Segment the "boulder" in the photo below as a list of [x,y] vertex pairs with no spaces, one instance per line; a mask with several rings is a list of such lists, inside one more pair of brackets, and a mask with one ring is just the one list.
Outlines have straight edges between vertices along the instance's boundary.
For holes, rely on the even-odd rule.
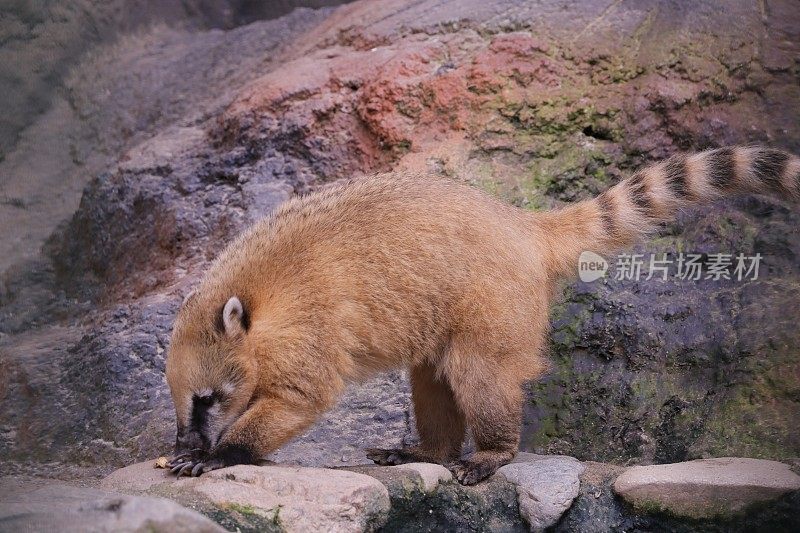
[[800,476],[791,471],[788,465],[773,461],[742,458],[717,458],[662,465],[636,466],[628,469],[617,478],[613,485],[614,491],[635,508],[644,511],[662,511],[673,515],[694,518],[724,517],[739,513],[756,504],[772,501],[792,491],[800,490]]
[[172,501],[163,498],[128,495],[110,491],[78,487],[57,483],[49,483],[33,488],[11,481],[4,480],[0,485],[3,489],[0,498],[0,530],[79,532],[136,532],[191,533],[222,533],[224,529],[209,519]]
[[154,460],[134,464],[115,470],[100,481],[100,487],[112,490],[116,490],[125,492],[142,493],[152,489],[162,484],[174,484],[180,487],[188,478],[187,477],[175,478],[168,469],[157,468]]
[[580,476],[584,469],[583,464],[571,457],[534,457],[527,457],[528,461],[511,463],[500,468],[497,474],[515,485],[518,495],[520,513],[529,525],[532,531],[541,531],[556,524],[578,495],[580,487]]
[[427,463],[411,463],[397,466],[386,466],[368,465],[345,467],[349,470],[373,477],[387,487],[391,501],[391,510],[383,530],[389,532],[464,531],[495,532],[523,532],[527,530],[526,524],[520,516],[515,486],[500,476],[495,476],[474,486],[463,486],[452,480],[452,476],[443,466]]
[[296,467],[239,465],[206,473],[196,478],[184,477],[176,480],[166,469],[154,469],[153,461],[128,466],[114,472],[101,482],[102,487],[153,494],[165,494],[178,501],[200,505],[206,514],[213,516],[226,515],[219,521],[232,520],[235,525],[255,519],[257,526],[292,531],[312,531],[358,532],[378,529],[386,520],[390,507],[389,495],[386,487],[374,478],[353,472],[341,470]]

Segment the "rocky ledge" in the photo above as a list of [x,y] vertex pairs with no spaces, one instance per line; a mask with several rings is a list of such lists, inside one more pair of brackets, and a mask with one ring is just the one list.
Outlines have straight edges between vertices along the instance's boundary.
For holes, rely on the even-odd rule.
[[439,465],[418,463],[394,467],[364,466],[324,469],[277,465],[237,466],[210,472],[198,478],[174,478],[148,460],[115,471],[100,482],[100,488],[87,488],[40,481],[0,480],[0,527],[71,531],[434,531],[699,531],[797,531],[800,527],[800,477],[782,462],[736,458],[709,459],[663,465],[625,468],[601,463],[584,463],[567,456],[545,456],[522,453],[514,462],[501,468],[492,478],[474,487],[464,487],[454,482],[449,470]]

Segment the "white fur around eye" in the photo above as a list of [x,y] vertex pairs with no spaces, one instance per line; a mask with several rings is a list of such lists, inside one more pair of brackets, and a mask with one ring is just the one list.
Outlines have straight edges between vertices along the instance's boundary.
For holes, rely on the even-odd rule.
[[238,297],[232,296],[225,305],[223,311],[223,321],[225,329],[227,335],[232,336],[239,332],[242,328],[243,308],[242,304]]

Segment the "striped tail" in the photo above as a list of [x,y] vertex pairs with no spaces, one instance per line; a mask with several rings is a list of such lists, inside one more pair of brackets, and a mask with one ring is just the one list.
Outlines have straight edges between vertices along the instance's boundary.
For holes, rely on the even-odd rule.
[[640,170],[595,198],[573,204],[564,208],[536,215],[536,226],[552,253],[553,261],[551,268],[553,277],[573,276],[577,271],[578,256],[586,250],[605,255],[629,247],[644,236],[657,230],[660,224],[674,219],[678,209],[713,201],[724,196],[751,193],[770,194],[800,202],[800,158],[778,150],[753,147],[728,147],[686,155],[681,154]]

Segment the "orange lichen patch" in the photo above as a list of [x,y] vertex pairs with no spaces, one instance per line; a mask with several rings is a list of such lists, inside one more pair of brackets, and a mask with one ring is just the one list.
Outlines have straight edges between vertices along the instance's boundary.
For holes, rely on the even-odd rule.
[[470,88],[477,93],[496,92],[509,86],[510,80],[524,87],[534,85],[555,88],[560,86],[566,70],[547,55],[548,47],[541,41],[524,32],[496,36],[487,48],[475,55],[469,74]]
[[382,67],[376,78],[365,86],[359,98],[358,111],[362,119],[375,134],[385,142],[391,144],[404,143],[420,148],[433,138],[446,132],[465,128],[474,97],[468,90],[461,72],[451,66],[446,47],[438,43],[423,43],[419,48],[400,52]]
[[[552,106],[551,100],[564,98],[577,103],[582,93],[577,79],[545,42],[529,33],[513,32],[486,39],[476,34],[449,36],[410,34],[368,49],[338,44],[312,50],[306,57],[289,62],[248,85],[222,115],[215,137],[222,145],[248,144],[262,146],[265,139],[287,139],[293,152],[312,160],[316,174],[326,179],[361,173],[387,170],[411,152],[421,154],[411,166],[419,167],[419,161],[442,160],[435,153],[441,143],[485,142],[480,136],[499,119],[513,122],[512,129],[539,124],[545,128],[568,121],[574,106]],[[549,116],[558,111],[565,116]]]
[[213,135],[221,146],[278,138],[291,128],[292,142],[298,146],[297,150],[334,152],[337,163],[335,174],[384,170],[410,149],[426,150],[454,132],[464,131],[475,118],[475,94],[470,92],[466,78],[470,64],[466,59],[458,69],[451,59],[452,45],[430,37],[409,36],[394,44],[365,50],[356,50],[339,46],[316,51],[304,58],[289,62],[249,84],[224,112]]
[[308,159],[327,160],[330,167],[323,171],[325,178],[342,177],[348,173],[382,169],[387,159],[379,142],[354,111],[359,91],[366,81],[375,77],[377,69],[394,54],[392,50],[361,51],[333,48],[287,63],[281,68],[265,75],[246,87],[224,112],[218,122],[219,126],[213,133],[219,144],[229,145],[242,144],[259,145],[265,138],[289,145],[291,151],[307,155]]
[[549,54],[550,47],[547,43],[525,32],[513,32],[515,33],[499,34],[493,39],[489,47],[490,50],[496,53],[508,53],[520,57],[526,58],[538,53]]
[[287,63],[280,68],[264,75],[245,87],[224,113],[229,118],[243,113],[260,112],[274,112],[285,109],[285,105],[297,100],[308,100],[325,93],[337,92],[343,89],[356,89],[375,73],[378,66],[392,57],[393,52],[387,49],[363,52],[340,48],[324,50]]

